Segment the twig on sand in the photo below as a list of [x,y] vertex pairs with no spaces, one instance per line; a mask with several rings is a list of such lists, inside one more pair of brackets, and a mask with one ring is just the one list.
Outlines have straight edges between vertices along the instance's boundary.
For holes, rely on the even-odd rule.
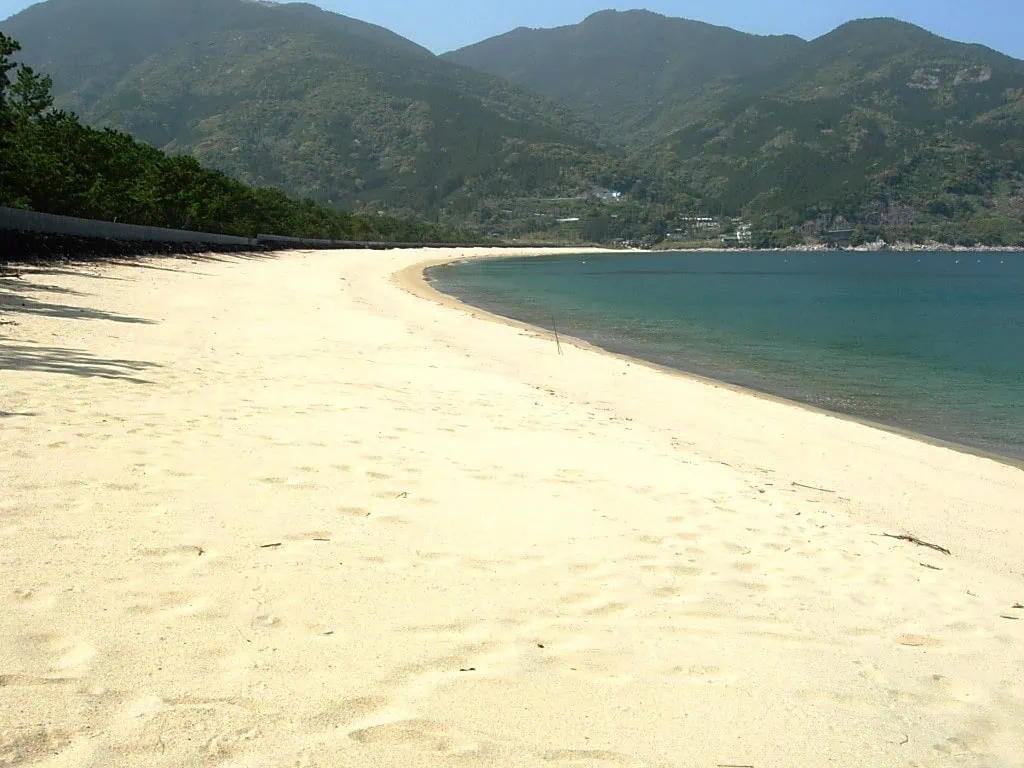
[[755,768],[755,766],[751,764],[717,764],[717,768]]
[[927,563],[921,562],[920,564],[921,566],[929,569],[938,571],[942,571],[944,569],[929,564]]
[[1000,617],[1007,620],[1016,621],[1021,621],[1020,617],[1008,615],[1003,615]]
[[837,491],[829,489],[813,486],[802,484],[797,482],[793,482],[792,485],[796,487],[828,493],[833,494],[837,493]]
[[278,543],[273,543],[261,545],[260,548],[263,549],[277,548],[282,546],[282,542],[276,542]]
[[1013,609],[1018,610],[1024,610],[1024,604],[1018,603],[1013,606]]
[[928,548],[950,556],[952,552],[945,547],[924,541],[917,537],[905,534],[901,535],[896,535],[885,533],[883,537],[891,538],[896,540],[909,542],[919,546]]
[[312,540],[315,542],[329,542],[332,540],[329,538],[317,537]]
[[557,350],[559,355],[563,355],[563,353],[560,342],[560,338],[557,330],[557,326],[554,315],[552,318],[552,322],[554,334],[555,337]]

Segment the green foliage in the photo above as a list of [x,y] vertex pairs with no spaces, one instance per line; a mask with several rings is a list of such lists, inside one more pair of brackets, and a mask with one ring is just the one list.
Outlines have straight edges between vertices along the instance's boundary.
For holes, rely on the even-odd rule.
[[589,116],[603,133],[622,142],[641,169],[633,194],[654,206],[698,210],[708,215],[778,216],[787,224],[762,228],[771,243],[791,239],[789,227],[809,221],[841,219],[891,239],[939,237],[1015,243],[1024,232],[1024,221],[1006,212],[1024,164],[1024,63],[984,48],[946,41],[917,27],[887,18],[852,22],[810,43],[794,38],[767,38],[639,11],[599,13],[578,25],[549,30],[521,29],[450,54],[446,57],[536,88]]
[[10,109],[15,119],[21,121],[29,120],[39,117],[53,105],[52,88],[52,80],[49,76],[43,77],[37,75],[29,66],[21,66],[18,70],[17,78],[10,88],[10,98],[5,107]]
[[709,96],[704,89],[711,82],[750,75],[793,53],[804,42],[794,36],[760,37],[700,22],[667,17],[645,10],[601,11],[578,24],[550,29],[520,29],[444,55],[444,59],[506,78],[546,94],[582,114],[615,141],[638,149],[664,129],[671,130],[687,120],[686,115],[675,113],[682,104],[695,113],[705,109]]
[[30,67],[13,65],[9,57],[19,50],[17,42],[0,34],[0,200],[0,204],[46,212],[130,223],[249,236],[263,233],[316,238],[438,241],[456,234],[425,223],[381,217],[354,216],[310,200],[294,200],[277,190],[252,188],[219,172],[205,169],[191,156],[171,156],[114,129],[98,130],[83,125],[74,114],[51,110],[50,79],[36,74]]
[[[744,216],[765,243],[820,240],[830,228],[854,229],[864,239],[1015,243],[1024,238],[1024,63],[983,48],[946,41],[917,27],[886,18],[853,22],[809,43],[793,36],[763,37],[642,11],[597,13],[576,26],[547,30],[519,30],[440,57],[386,30],[303,4],[211,0],[47,0],[3,23],[27,44],[31,64],[53,74],[57,108],[79,111],[85,124],[115,127],[175,155],[190,156],[240,182],[373,214],[426,215],[433,220],[512,236],[559,235],[558,218],[581,216],[573,235],[595,240],[656,238],[679,227],[679,215]],[[555,198],[583,199],[596,186],[623,191],[636,215],[608,204],[555,211],[537,204]],[[214,203],[186,206],[171,202],[117,199],[141,217],[156,206],[190,223],[222,215]],[[22,87],[8,81],[7,96],[29,115],[46,111],[45,89],[30,71]],[[70,200],[98,199],[57,178],[67,170],[54,165],[48,183]],[[111,200],[128,193],[106,189]]]
[[17,68],[17,64],[10,58],[22,49],[19,43],[0,32],[0,110],[6,110],[8,92],[12,84],[10,73]]
[[424,49],[386,30],[306,5],[245,2],[241,0],[49,0],[4,22],[25,44],[30,61],[54,75],[57,108],[75,109],[87,124],[114,127],[174,154],[187,154],[248,184],[280,187],[291,194],[373,213],[413,211],[457,220],[489,197],[568,195],[592,186],[598,176],[629,176],[620,160],[595,144],[597,131],[570,111],[510,82],[441,60]]

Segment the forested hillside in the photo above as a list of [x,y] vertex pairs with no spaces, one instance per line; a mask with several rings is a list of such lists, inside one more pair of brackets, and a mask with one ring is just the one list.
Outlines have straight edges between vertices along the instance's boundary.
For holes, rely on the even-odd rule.
[[540,91],[578,111],[620,143],[637,148],[686,119],[686,115],[672,114],[679,106],[689,106],[689,113],[700,114],[726,84],[751,76],[799,51],[807,43],[795,36],[762,37],[687,19],[668,18],[645,10],[605,11],[593,14],[579,24],[551,29],[520,29],[444,55],[445,59],[491,73]]
[[[540,236],[592,240],[655,240],[672,234],[704,240],[751,226],[757,243],[782,245],[822,239],[829,230],[854,230],[856,241],[880,238],[999,244],[1024,243],[1024,63],[980,46],[956,43],[891,18],[853,22],[810,42],[793,36],[765,37],[642,11],[600,12],[569,28],[518,30],[439,57],[388,30],[299,3],[283,4],[229,0],[47,0],[0,24],[25,44],[24,62],[53,75],[56,107],[77,110],[86,125],[115,128],[170,154],[165,163],[185,163],[184,156],[254,187],[272,187],[337,208],[410,215],[507,237]],[[716,227],[694,233],[694,222],[711,217]]]
[[171,153],[188,154],[247,183],[274,186],[337,206],[435,213],[446,208],[463,214],[492,194],[569,194],[616,170],[619,162],[596,145],[596,129],[545,98],[498,78],[446,62],[386,30],[303,4],[257,3],[233,0],[49,0],[2,23],[26,48],[26,61],[53,74],[57,106],[78,109],[89,124],[116,127]]
[[461,236],[422,222],[381,217],[356,216],[309,200],[290,199],[280,190],[252,188],[220,172],[205,169],[191,156],[172,157],[121,132],[85,127],[73,113],[52,110],[51,79],[13,61],[20,44],[0,32],[0,205],[65,215],[252,237],[260,233],[319,238],[434,241]]
[[760,37],[641,11],[598,14],[575,26],[551,30],[518,30],[446,56],[533,87],[588,115],[605,134],[619,137],[645,172],[639,193],[650,203],[755,218],[762,229],[787,231],[789,240],[813,235],[834,224],[860,227],[867,235],[972,242],[1015,242],[1024,236],[1024,184],[1024,63],[980,46],[955,43],[891,18],[852,22],[814,41]]
[[1024,64],[986,49],[943,40],[916,27],[891,20],[853,22],[807,45],[799,57],[781,63],[746,82],[735,84],[722,105],[690,119],[659,141],[656,165],[673,169],[663,183],[715,201],[725,209],[776,215],[780,223],[795,225],[839,213],[849,220],[898,234],[989,242],[1013,242],[1021,232],[1022,173],[1024,169]]

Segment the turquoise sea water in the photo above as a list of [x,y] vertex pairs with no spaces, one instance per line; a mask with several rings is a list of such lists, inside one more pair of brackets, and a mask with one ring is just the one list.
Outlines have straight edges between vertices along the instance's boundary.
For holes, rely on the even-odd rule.
[[1024,253],[769,253],[689,253],[586,255],[468,262],[432,268],[427,277],[438,289],[493,312],[581,338],[607,349],[850,415],[1018,459],[1024,459]]

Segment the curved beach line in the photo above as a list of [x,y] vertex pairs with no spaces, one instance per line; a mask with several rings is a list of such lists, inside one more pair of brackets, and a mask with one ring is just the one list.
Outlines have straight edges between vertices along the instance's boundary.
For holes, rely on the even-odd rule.
[[[764,391],[740,385],[610,350],[577,337],[559,332],[558,337],[561,343],[642,366],[665,374],[746,395],[872,428],[934,446],[993,461],[1024,471],[1024,460],[902,428],[898,426],[824,408]],[[554,342],[556,336],[551,329],[517,320],[468,303],[437,289],[427,277],[427,271],[435,267],[453,265],[464,261],[515,259],[549,256],[572,256],[588,254],[620,254],[624,252],[598,249],[564,250],[545,249],[541,250],[525,250],[511,255],[507,252],[469,251],[456,258],[448,257],[428,259],[402,269],[393,275],[393,281],[408,293],[469,314],[473,316],[537,334]],[[653,252],[636,252],[646,254]]]

